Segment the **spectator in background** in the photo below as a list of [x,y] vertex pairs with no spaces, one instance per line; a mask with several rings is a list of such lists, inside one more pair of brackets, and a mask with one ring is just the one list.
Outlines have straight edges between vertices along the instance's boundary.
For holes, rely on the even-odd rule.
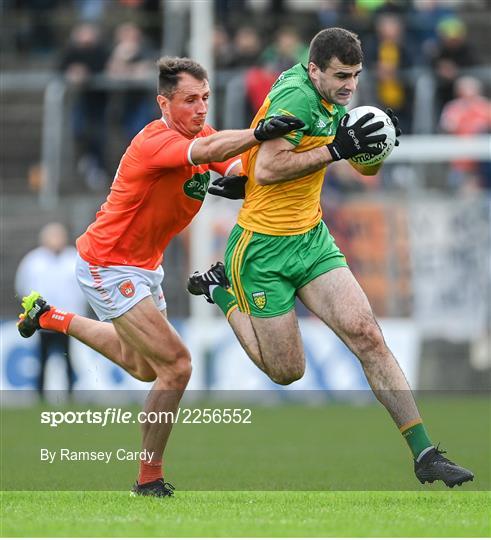
[[[59,7],[60,0],[23,0],[17,2],[17,8],[21,11],[23,16],[19,17],[17,33],[19,38],[21,47],[26,49],[30,52],[37,54],[50,54],[55,50],[56,44],[52,13]],[[5,0],[0,1],[0,10],[5,8]]]
[[455,16],[454,10],[448,5],[444,5],[438,0],[413,0],[415,10],[409,17],[409,24],[413,38],[411,42],[417,52],[417,62],[424,64],[435,54],[438,41],[438,34],[437,29],[440,22],[444,19]]
[[437,26],[438,38],[438,42],[435,49],[432,61],[437,80],[437,113],[439,114],[445,104],[453,98],[453,92],[454,84],[459,75],[460,69],[472,67],[477,64],[476,58],[468,42],[466,28],[463,22],[455,17],[442,20]]
[[[467,76],[458,78],[455,84],[455,99],[451,100],[444,106],[440,120],[441,130],[446,133],[465,137],[475,135],[489,133],[491,129],[491,101],[482,95],[482,84],[476,78]],[[453,189],[465,189],[481,188],[491,189],[490,164],[477,162],[469,160],[459,160],[452,162],[450,178],[450,184]]]
[[247,116],[252,119],[256,111],[259,109],[275,81],[278,75],[278,73],[266,67],[259,66],[250,68],[245,73],[244,78],[247,106]]
[[241,20],[243,21],[247,8],[246,0],[214,0],[215,12],[215,19],[229,31],[233,26],[234,21]]
[[[248,107],[248,115],[251,119],[257,110],[259,109],[275,81],[281,72],[288,69],[297,63],[302,62],[306,64],[308,60],[308,47],[302,42],[298,33],[294,28],[288,27],[282,27],[278,32],[274,41],[263,53],[258,59],[256,56],[256,67],[252,67],[246,72],[245,77],[246,96]],[[261,49],[260,42],[258,42],[257,55],[259,56]]]
[[379,106],[384,109],[391,107],[399,118],[403,132],[409,133],[411,129],[412,88],[404,71],[411,67],[413,63],[412,55],[404,42],[404,31],[401,18],[393,14],[384,14],[378,16],[375,23],[376,27],[376,36],[367,47],[365,57],[368,67],[373,70],[375,95]]
[[274,41],[271,45],[267,47],[261,57],[261,62],[271,70],[278,73],[278,74],[290,68],[294,65],[301,62],[306,65],[308,62],[308,46],[302,40],[296,29],[292,27],[282,27],[277,33]]
[[212,40],[215,69],[226,69],[233,66],[234,55],[233,46],[229,35],[226,29],[222,26],[216,26],[213,31],[213,35]]
[[[153,78],[153,55],[145,40],[139,27],[130,22],[126,22],[117,27],[115,34],[115,44],[107,64],[107,73],[110,78],[128,81],[145,81]],[[154,118],[156,112],[153,103],[152,94],[145,89],[138,88],[134,89],[128,89],[123,92],[122,112],[125,135],[128,142],[148,123]]]
[[372,1],[366,7],[364,2],[358,2],[354,0],[321,0],[316,11],[316,15],[318,23],[318,29],[333,27],[345,27],[366,39],[372,34],[371,22],[372,16],[371,10],[375,9],[379,6]]
[[259,60],[262,49],[262,41],[257,30],[251,26],[242,26],[237,31],[234,37],[233,44],[233,67],[251,67],[259,65]]
[[385,4],[385,0],[355,0],[355,3],[357,7],[360,11],[371,12],[373,12]]
[[[49,223],[41,229],[39,236],[39,246],[26,254],[19,264],[15,279],[15,286],[17,294],[21,297],[29,294],[32,288],[50,292],[50,296],[70,310],[75,310],[79,313],[86,313],[87,309],[85,298],[76,280],[75,273],[75,266],[77,254],[76,249],[68,244],[68,234],[65,226],[60,223]],[[66,372],[69,392],[72,391],[75,377],[70,356],[68,335],[42,330],[40,334],[40,343],[39,350],[40,370],[37,386],[40,397],[43,397],[45,382],[45,372],[48,358],[54,352],[58,351],[62,353],[66,364]]]
[[262,40],[257,30],[250,26],[244,26],[239,28],[234,38],[234,53],[232,63],[233,67],[238,68],[245,68],[243,78],[245,105],[244,112],[248,122],[254,115],[256,111],[269,91],[276,78],[277,74],[268,67],[262,66],[260,58],[262,50]]
[[105,118],[107,99],[106,92],[101,90],[92,90],[86,87],[93,75],[103,74],[108,55],[107,51],[101,39],[99,29],[91,23],[82,23],[72,30],[70,42],[61,55],[59,69],[66,79],[77,91],[74,100],[72,115],[72,124],[76,150],[77,168],[79,173],[84,177],[86,185],[92,190],[98,190],[106,187],[107,179],[104,166]]
[[146,43],[151,43],[153,47],[158,48],[161,46],[162,34],[162,25],[163,7],[165,0],[104,0],[105,4],[110,5],[109,11],[113,11],[117,10],[118,16],[114,19],[119,22],[123,20],[127,20],[137,23],[143,30]]
[[[344,1],[344,3],[339,0],[322,0],[319,4],[316,12],[316,16],[318,20],[319,24],[322,28],[335,27],[339,25],[340,15],[341,17],[341,11],[346,9],[345,5],[349,3]],[[353,2],[348,2],[352,5],[353,5]]]
[[[405,17],[411,10],[411,3],[406,0],[386,0],[374,2],[373,0],[365,0],[363,3],[366,5],[371,4],[374,15],[377,17],[381,15],[386,14],[396,15],[400,17]],[[377,4],[375,8],[373,8],[374,4]]]

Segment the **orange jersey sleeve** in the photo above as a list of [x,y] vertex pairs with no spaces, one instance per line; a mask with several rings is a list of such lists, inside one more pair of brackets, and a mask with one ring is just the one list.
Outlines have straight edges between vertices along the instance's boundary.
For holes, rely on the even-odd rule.
[[147,167],[151,169],[174,168],[180,167],[191,164],[189,153],[190,147],[193,141],[186,138],[174,130],[168,129],[164,130],[154,130],[149,133],[148,137],[143,140],[140,148],[141,156],[145,161]]
[[[232,170],[233,170],[237,164],[242,172],[242,164],[240,156],[236,156],[231,158],[224,162],[214,162],[209,165],[210,169],[216,172],[222,176],[230,175]],[[238,174],[237,172],[234,174]]]
[[[230,175],[232,169],[237,165],[241,165],[240,166],[242,170],[240,154],[239,156],[235,156],[225,161],[221,162],[213,162],[209,164],[209,168],[222,176]],[[210,126],[207,126],[208,130],[207,131],[207,135],[211,135],[217,131]]]

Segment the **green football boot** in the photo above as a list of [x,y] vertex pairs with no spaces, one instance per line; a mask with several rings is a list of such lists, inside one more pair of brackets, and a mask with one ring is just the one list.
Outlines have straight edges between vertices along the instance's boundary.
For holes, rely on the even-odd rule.
[[33,291],[27,296],[23,297],[21,305],[25,312],[19,315],[19,320],[17,324],[18,330],[21,336],[25,338],[31,337],[36,331],[40,329],[39,319],[42,314],[50,310],[51,308],[38,292]]

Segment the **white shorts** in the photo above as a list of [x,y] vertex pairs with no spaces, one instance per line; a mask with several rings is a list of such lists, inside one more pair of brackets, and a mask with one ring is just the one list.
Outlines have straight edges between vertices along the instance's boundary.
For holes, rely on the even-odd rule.
[[105,267],[94,265],[77,256],[76,271],[76,276],[80,286],[93,310],[101,321],[113,319],[123,315],[144,298],[151,295],[159,311],[166,309],[166,303],[161,285],[164,275],[164,269],[160,266],[154,271],[131,266],[113,266]]

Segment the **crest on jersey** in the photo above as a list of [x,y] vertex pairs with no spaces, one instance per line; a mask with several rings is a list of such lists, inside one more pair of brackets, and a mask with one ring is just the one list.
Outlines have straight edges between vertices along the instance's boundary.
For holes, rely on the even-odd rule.
[[256,292],[252,293],[253,301],[257,308],[261,310],[265,308],[267,301],[266,295],[264,291],[259,291],[261,292]]
[[118,288],[120,292],[124,297],[129,298],[133,297],[135,293],[135,288],[133,282],[130,280],[125,280],[118,285]]
[[183,186],[183,189],[186,195],[190,197],[198,200],[203,201],[207,192],[208,187],[210,179],[210,175],[209,171],[204,173],[197,173],[192,176],[192,178],[186,181]]

